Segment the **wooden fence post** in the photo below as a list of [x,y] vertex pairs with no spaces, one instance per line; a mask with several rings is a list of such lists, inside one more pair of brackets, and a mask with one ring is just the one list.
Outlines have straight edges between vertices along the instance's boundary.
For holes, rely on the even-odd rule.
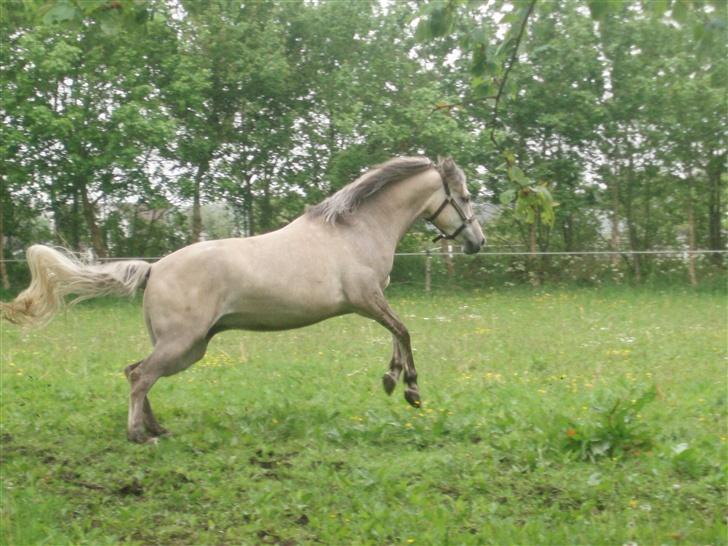
[[431,251],[427,249],[426,253],[425,268],[425,292],[429,293],[431,290],[431,264],[432,258]]

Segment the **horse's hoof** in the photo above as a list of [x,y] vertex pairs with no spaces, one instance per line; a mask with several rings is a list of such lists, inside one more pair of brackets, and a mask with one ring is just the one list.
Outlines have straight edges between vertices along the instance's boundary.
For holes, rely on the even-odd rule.
[[162,427],[158,427],[160,428],[148,428],[149,434],[155,437],[168,437],[172,435],[172,433],[168,430]]
[[405,390],[404,396],[407,402],[412,406],[416,408],[421,408],[421,401],[420,396],[418,391],[410,388]]
[[139,431],[130,431],[126,434],[129,441],[134,443],[141,444],[147,443],[152,437],[148,436],[143,432]]
[[129,441],[134,443],[141,444],[152,444],[156,445],[159,441],[159,437],[155,435],[153,436],[148,435],[143,432],[139,431],[133,431],[127,433],[127,437]]
[[390,396],[394,390],[396,386],[396,381],[389,373],[385,373],[382,378],[383,387],[385,391]]

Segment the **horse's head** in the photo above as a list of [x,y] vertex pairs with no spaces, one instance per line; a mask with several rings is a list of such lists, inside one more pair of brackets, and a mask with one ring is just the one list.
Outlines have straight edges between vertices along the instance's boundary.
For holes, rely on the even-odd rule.
[[442,180],[442,186],[429,201],[426,210],[426,219],[434,225],[442,233],[434,240],[445,239],[455,240],[463,244],[463,251],[467,254],[476,254],[485,243],[485,238],[480,225],[474,213],[464,173],[454,162],[450,157],[439,161],[436,167]]

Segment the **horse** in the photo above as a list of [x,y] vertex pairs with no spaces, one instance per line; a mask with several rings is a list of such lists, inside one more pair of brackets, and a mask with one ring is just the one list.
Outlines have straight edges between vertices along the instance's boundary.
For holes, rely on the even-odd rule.
[[393,351],[389,367],[382,379],[384,389],[390,396],[403,372],[405,385],[404,397],[411,406],[420,407],[421,402],[409,331],[387,302],[384,292],[389,282],[396,246],[415,220],[423,216],[441,232],[438,237],[458,241],[466,254],[476,254],[486,241],[474,214],[464,172],[448,157],[435,163],[425,157],[400,157],[378,165],[277,231],[245,238],[232,238],[200,242],[184,247],[151,264],[140,259],[99,264],[84,263],[65,250],[34,244],[26,252],[31,276],[31,284],[12,301],[0,304],[1,317],[16,324],[43,325],[64,305],[69,294],[77,297],[69,303],[106,294],[132,295],[138,288],[144,288],[143,311],[153,350],[147,357],[124,368],[130,387],[127,429],[128,440],[139,443],[154,442],[169,432],[155,419],[147,394],[158,379],[181,372],[202,358],[213,335],[226,330],[276,331],[302,327],[342,314],[355,313],[376,321],[393,335]]

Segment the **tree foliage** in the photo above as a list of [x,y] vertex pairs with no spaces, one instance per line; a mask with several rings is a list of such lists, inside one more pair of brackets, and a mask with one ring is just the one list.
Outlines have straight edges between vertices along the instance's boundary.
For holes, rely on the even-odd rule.
[[[641,250],[679,246],[725,249],[724,205],[726,197],[725,91],[727,76],[724,5],[713,0],[567,0],[563,2],[431,0],[423,3],[268,2],[129,0],[25,0],[1,5],[0,104],[3,118],[1,216],[5,259],[19,254],[26,245],[44,238],[99,255],[160,255],[203,237],[252,234],[276,229],[377,162],[401,154],[451,155],[467,169],[473,193],[503,211],[489,230],[496,241],[536,250],[624,249]],[[649,272],[638,256],[622,261],[637,279]],[[411,246],[424,239],[416,234],[403,244]]]

